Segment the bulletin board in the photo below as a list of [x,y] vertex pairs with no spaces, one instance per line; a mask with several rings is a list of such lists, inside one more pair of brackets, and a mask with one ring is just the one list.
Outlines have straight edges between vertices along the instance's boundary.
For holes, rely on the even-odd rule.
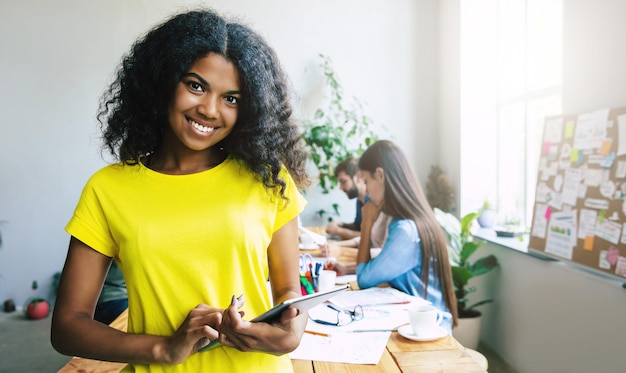
[[529,244],[529,249],[557,259],[572,262],[617,278],[623,281],[626,276],[626,108],[606,109],[575,115],[546,117],[538,171],[536,193]]

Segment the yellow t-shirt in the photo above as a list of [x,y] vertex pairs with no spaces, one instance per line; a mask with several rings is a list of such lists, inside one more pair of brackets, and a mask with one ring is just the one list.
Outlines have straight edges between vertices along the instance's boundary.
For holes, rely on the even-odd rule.
[[[74,214],[66,228],[67,232],[99,252],[115,258],[123,272],[127,284],[129,303],[129,333],[171,336],[191,310],[200,303],[227,308],[233,295],[245,294],[244,312],[248,320],[270,308],[272,302],[266,282],[269,276],[267,249],[273,233],[301,212],[306,203],[285,168],[279,174],[286,183],[287,202],[271,190],[267,190],[242,162],[229,158],[221,164],[207,171],[188,175],[166,175],[151,170],[142,165],[134,166],[119,164],[106,166],[92,176],[85,187]],[[181,365],[142,365],[128,366],[125,371],[150,372],[273,372],[293,371],[288,355],[277,357],[270,354],[240,351],[226,346],[195,354]]]

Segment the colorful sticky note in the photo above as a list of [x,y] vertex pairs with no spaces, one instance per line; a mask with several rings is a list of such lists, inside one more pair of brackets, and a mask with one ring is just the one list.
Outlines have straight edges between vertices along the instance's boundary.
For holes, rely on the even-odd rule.
[[611,149],[612,141],[611,139],[607,139],[603,141],[600,148],[600,154],[603,155],[608,155]]
[[586,236],[584,240],[584,247],[583,245],[584,250],[591,251],[593,250],[594,238],[594,236]]
[[574,122],[570,120],[570,121],[567,122],[565,126],[565,132],[564,134],[565,138],[572,138],[572,137],[574,133]]
[[574,148],[572,148],[570,154],[570,161],[574,163],[578,162],[579,158],[579,153],[578,149]]
[[550,145],[552,144],[548,141],[544,141],[543,146],[543,154],[549,154],[550,150]]
[[548,221],[550,220],[551,212],[552,214],[552,209],[549,207],[547,207],[545,211],[544,218]]

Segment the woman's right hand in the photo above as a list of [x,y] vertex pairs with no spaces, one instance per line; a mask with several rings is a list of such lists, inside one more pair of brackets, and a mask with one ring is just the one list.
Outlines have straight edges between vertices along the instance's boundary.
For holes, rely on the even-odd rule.
[[167,339],[163,352],[164,356],[164,360],[171,364],[175,364],[182,363],[191,355],[207,345],[212,341],[218,339],[219,335],[218,328],[222,322],[224,309],[210,306],[204,304],[200,304],[191,310],[183,322],[173,335]]
[[335,261],[327,261],[324,265],[324,269],[330,270],[334,270],[337,274],[337,276],[341,276],[349,274],[355,274],[356,272],[356,266],[354,265],[345,265]]

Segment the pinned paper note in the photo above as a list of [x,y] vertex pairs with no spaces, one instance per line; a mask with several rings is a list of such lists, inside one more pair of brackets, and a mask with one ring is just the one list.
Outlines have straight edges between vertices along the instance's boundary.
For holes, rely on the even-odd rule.
[[565,127],[565,138],[572,138],[572,137],[574,133],[574,121],[570,120],[566,122]]
[[611,266],[607,259],[606,260],[607,250],[602,250],[600,253],[599,258],[599,262],[598,264],[599,268],[604,269],[609,269],[612,267]]
[[605,168],[611,168],[615,159],[615,152],[611,152],[608,154],[602,159],[601,166]]
[[570,161],[573,163],[578,163],[579,160],[582,156],[582,152],[577,149],[573,148],[570,153]]
[[583,245],[584,250],[591,251],[593,250],[594,238],[594,236],[586,236],[584,240],[584,247]]
[[599,153],[602,155],[608,155],[611,149],[612,141],[611,139],[607,139],[602,142]]
[[626,277],[626,257],[621,257],[621,255],[618,259],[616,266],[615,274],[621,276]]
[[612,266],[616,265],[617,262],[619,258],[619,251],[613,246],[611,246],[608,250],[606,256],[606,261]]
[[549,207],[548,206],[545,210],[545,212],[544,216],[545,220],[549,221],[552,211],[553,210]]

